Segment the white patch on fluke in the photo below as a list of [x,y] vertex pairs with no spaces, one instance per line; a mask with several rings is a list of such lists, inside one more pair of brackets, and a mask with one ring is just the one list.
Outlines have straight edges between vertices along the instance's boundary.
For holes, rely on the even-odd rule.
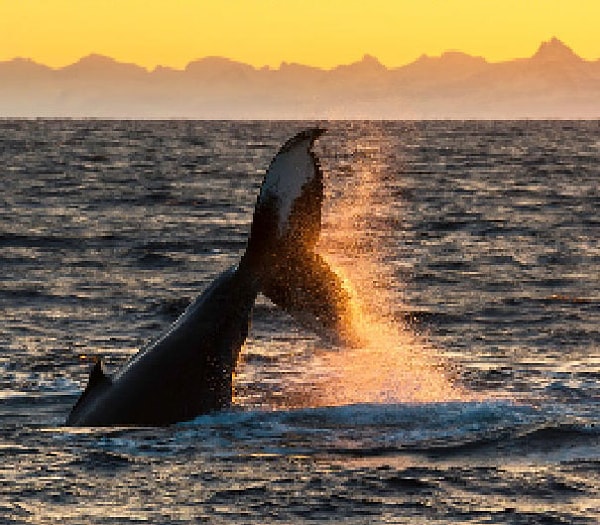
[[263,202],[272,198],[276,199],[278,214],[278,233],[283,235],[288,224],[294,201],[301,196],[303,187],[316,176],[316,167],[310,152],[311,138],[307,137],[291,147],[277,154],[268,169],[260,194],[259,202]]

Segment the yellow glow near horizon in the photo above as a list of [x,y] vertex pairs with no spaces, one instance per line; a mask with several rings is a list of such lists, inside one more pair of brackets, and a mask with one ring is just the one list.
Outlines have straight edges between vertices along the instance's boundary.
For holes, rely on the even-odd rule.
[[390,68],[413,61],[423,53],[436,56],[448,50],[458,50],[494,61],[530,56],[542,42],[556,35],[579,55],[589,60],[600,58],[600,2],[593,0],[364,0],[177,0],[168,3],[163,0],[0,0],[0,61],[23,56],[56,68],[67,65],[90,53],[104,54],[124,62],[133,62],[150,69],[160,65],[182,68],[191,61],[202,57],[218,55],[258,66],[278,66],[283,60],[326,68],[358,60],[366,53],[374,55]]

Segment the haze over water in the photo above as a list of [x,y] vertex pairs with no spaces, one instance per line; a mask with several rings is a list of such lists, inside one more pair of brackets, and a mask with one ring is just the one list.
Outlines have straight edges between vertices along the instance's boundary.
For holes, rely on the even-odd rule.
[[120,523],[124,522],[313,523],[596,523],[599,518],[598,430],[600,390],[598,195],[600,130],[597,122],[331,122],[316,147],[327,179],[322,252],[345,273],[363,308],[368,344],[354,349],[337,349],[303,329],[263,298],[259,301],[237,381],[235,410],[164,429],[65,429],[61,425],[85,382],[90,363],[79,356],[103,355],[111,371],[147,341],[157,336],[216,274],[235,262],[244,248],[258,187],[271,157],[288,137],[313,122],[199,122],[1,121],[3,204],[0,214],[0,303],[4,328],[0,336],[0,449],[0,513],[11,523]]

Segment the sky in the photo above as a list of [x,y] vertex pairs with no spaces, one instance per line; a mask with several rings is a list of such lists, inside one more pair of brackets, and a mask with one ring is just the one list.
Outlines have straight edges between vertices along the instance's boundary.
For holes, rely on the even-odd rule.
[[22,56],[53,67],[62,67],[92,53],[106,55],[123,62],[133,62],[149,69],[162,65],[180,69],[193,60],[208,56],[222,56],[257,66],[278,67],[281,62],[293,62],[326,68],[358,61],[365,53],[375,56],[387,67],[397,67],[413,61],[423,54],[438,56],[447,50],[456,50],[483,57],[492,62],[531,56],[542,42],[556,36],[583,58],[593,60],[600,59],[600,0],[212,0],[0,0],[0,62]]

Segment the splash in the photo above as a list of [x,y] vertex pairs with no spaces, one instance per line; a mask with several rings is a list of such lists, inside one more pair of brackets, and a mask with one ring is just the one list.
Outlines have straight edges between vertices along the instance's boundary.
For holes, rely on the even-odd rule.
[[[402,304],[402,286],[395,277],[393,265],[401,258],[393,244],[402,230],[397,187],[397,180],[385,158],[397,158],[397,154],[387,155],[386,150],[395,146],[383,135],[360,129],[360,137],[370,136],[370,140],[349,140],[346,131],[330,153],[326,150],[318,153],[327,177],[323,227],[318,247],[318,251],[340,278],[350,299],[349,322],[343,333],[354,344],[344,345],[325,344],[319,339],[295,339],[293,332],[276,341],[262,340],[256,336],[246,344],[236,379],[236,404],[265,408],[295,408],[370,403],[441,402],[473,400],[474,396],[452,380],[455,370],[423,336],[417,334],[401,313],[407,310]],[[262,364],[253,366],[245,360],[251,354]],[[330,133],[318,146],[324,149],[332,138]]]
[[385,243],[386,235],[398,222],[399,203],[394,201],[393,180],[387,178],[388,168],[383,160],[386,147],[393,147],[384,136],[375,134],[370,141],[350,143],[346,155],[352,188],[339,188],[331,181],[325,214],[326,220],[318,251],[341,278],[351,299],[350,331],[358,343],[352,347],[318,349],[306,369],[305,385],[311,385],[302,396],[290,396],[289,399],[303,399],[303,405],[328,406],[361,403],[439,402],[472,399],[470,394],[451,380],[453,369],[424,338],[418,336],[396,313],[401,295],[401,287],[396,283],[389,266],[382,259],[382,254],[390,255],[391,250]]
[[[434,349],[399,321],[388,317],[369,307],[354,288],[350,288],[352,307],[352,330],[360,342],[357,346],[318,350],[314,357],[312,365],[307,368],[314,371],[306,383],[313,385],[309,398],[312,406],[332,406],[359,403],[433,402],[465,400],[468,396],[465,390],[451,382],[451,368]],[[348,270],[332,262],[333,269],[341,275]],[[361,265],[355,265],[354,271],[362,271]],[[352,281],[346,278],[345,282],[348,287]]]

